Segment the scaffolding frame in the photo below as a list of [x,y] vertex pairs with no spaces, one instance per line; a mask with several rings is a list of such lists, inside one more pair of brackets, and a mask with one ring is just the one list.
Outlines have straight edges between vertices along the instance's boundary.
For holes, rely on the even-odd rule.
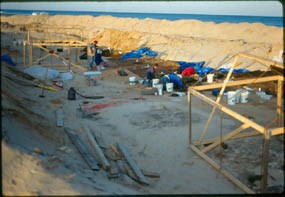
[[[189,133],[189,144],[191,149],[198,155],[206,161],[213,167],[246,193],[254,193],[251,189],[241,182],[212,159],[206,155],[206,153],[228,140],[253,136],[261,134],[263,138],[262,147],[261,175],[262,177],[260,187],[261,193],[267,192],[268,159],[269,161],[269,147],[270,137],[277,135],[284,134],[284,127],[282,127],[282,116],[284,116],[282,109],[283,85],[284,77],[280,75],[256,78],[234,81],[229,81],[232,74],[233,70],[239,63],[237,60],[241,57],[250,59],[263,64],[269,67],[272,66],[279,68],[284,69],[283,65],[277,62],[244,53],[239,53],[234,56],[233,63],[223,83],[219,83],[188,87],[188,103]],[[277,107],[276,111],[277,117],[277,128],[268,128],[259,124],[219,103],[221,99],[226,87],[232,87],[240,85],[258,83],[269,82],[272,81],[277,81]],[[211,112],[198,141],[194,142],[192,139],[191,98],[193,94],[195,96],[209,104],[213,107]],[[216,109],[217,109],[226,114],[241,122],[241,126],[224,135],[223,136],[205,140],[204,137],[207,131]],[[215,101],[199,92],[200,91],[215,89],[216,88],[221,88],[219,95]],[[252,127],[253,131],[241,133],[244,130]],[[202,146],[206,143],[208,146],[204,147]]]
[[[30,66],[46,59],[51,56],[55,56],[56,57],[63,62],[68,62],[68,68],[70,71],[71,66],[79,68],[79,69],[84,71],[87,70],[78,64],[79,48],[87,48],[87,54],[90,54],[88,45],[90,43],[83,41],[82,34],[82,28],[72,27],[59,27],[55,26],[51,27],[49,26],[47,27],[27,27],[27,38],[23,42],[23,60],[25,66]],[[78,40],[73,39],[59,40],[47,38],[45,34],[50,33],[64,33],[69,37],[69,30],[76,31],[80,31],[80,39]],[[68,59],[64,58],[63,56],[56,52],[52,52],[44,47],[57,47],[59,48],[68,47]],[[34,60],[33,47],[38,48],[46,53],[45,55]],[[32,38],[30,33],[35,32],[42,32],[44,35],[44,39],[38,40]],[[71,61],[71,49],[76,49],[76,58],[75,63]],[[28,51],[28,56],[29,62],[27,65],[26,56],[26,52],[27,54],[26,48]],[[67,66],[64,64],[52,65],[55,66]],[[46,64],[42,66],[47,66]],[[51,31],[53,32],[48,32]]]

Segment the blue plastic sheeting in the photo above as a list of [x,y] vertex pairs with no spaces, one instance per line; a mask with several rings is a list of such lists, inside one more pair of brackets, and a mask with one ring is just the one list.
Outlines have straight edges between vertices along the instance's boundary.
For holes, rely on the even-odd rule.
[[130,52],[125,53],[121,58],[121,60],[124,60],[130,58],[140,58],[144,56],[148,56],[155,57],[158,55],[157,52],[151,51],[150,48],[146,47],[144,47],[137,50],[134,50]]
[[[241,73],[246,73],[251,72],[249,70],[245,69],[234,69],[233,72],[234,74]],[[221,68],[217,71],[219,71],[223,73],[228,73],[229,72],[229,68]]]
[[1,56],[1,61],[3,61],[10,65],[15,66],[17,65],[13,62],[13,61],[9,55],[10,54],[5,54]]
[[199,73],[200,78],[201,77],[213,71],[214,71],[214,69],[210,67],[203,66],[203,68],[202,66],[199,70],[195,70],[198,75]]
[[167,75],[169,76],[167,77],[168,76],[163,76],[162,80],[163,84],[164,91],[166,88],[166,83],[170,83],[169,82],[173,83],[173,88],[175,89],[180,88],[184,88],[184,84],[183,84],[181,79],[178,75],[177,77],[177,74],[171,73]]
[[180,72],[181,72],[187,68],[190,67],[194,67],[195,71],[198,70],[200,70],[203,66],[205,63],[205,61],[195,62],[189,62],[181,61],[177,61],[177,62],[180,66]]

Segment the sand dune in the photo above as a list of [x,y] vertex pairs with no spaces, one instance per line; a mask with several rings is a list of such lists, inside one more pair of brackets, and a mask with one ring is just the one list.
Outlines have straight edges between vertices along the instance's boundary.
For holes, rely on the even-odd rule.
[[[58,26],[81,27],[83,31],[83,37],[86,39],[94,38],[98,39],[99,44],[126,52],[135,49],[146,46],[158,52],[160,58],[165,60],[188,61],[199,61],[203,60],[207,62],[207,65],[215,68],[220,66],[229,57],[239,52],[244,52],[270,59],[278,55],[283,48],[283,28],[271,26],[267,26],[260,23],[242,23],[236,24],[226,23],[216,24],[212,22],[204,22],[196,20],[180,20],[174,21],[151,19],[118,18],[110,16],[102,16],[98,17],[86,16],[75,16],[57,15],[55,16],[2,16],[1,21],[16,25],[29,25],[37,23],[41,25],[50,26]],[[262,66],[254,65],[250,69],[267,69]],[[68,32],[78,34],[75,30]]]

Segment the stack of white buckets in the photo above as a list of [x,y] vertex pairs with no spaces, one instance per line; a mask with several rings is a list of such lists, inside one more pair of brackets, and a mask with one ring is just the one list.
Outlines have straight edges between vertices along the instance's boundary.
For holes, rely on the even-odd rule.
[[243,103],[247,103],[248,101],[249,92],[245,90],[240,89],[235,91],[230,91],[227,93],[228,103],[230,105],[235,105],[235,104],[240,102]]
[[[163,95],[163,84],[159,84],[159,79],[153,79],[152,82],[152,86],[158,89],[158,95]],[[166,91],[169,92],[173,92],[173,83],[166,83]]]

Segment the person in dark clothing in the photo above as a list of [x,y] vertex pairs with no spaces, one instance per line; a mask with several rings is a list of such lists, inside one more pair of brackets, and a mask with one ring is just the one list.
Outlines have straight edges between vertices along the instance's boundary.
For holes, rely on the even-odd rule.
[[158,64],[156,62],[154,65],[149,67],[146,73],[146,78],[151,81],[156,77],[156,69],[158,68]]

